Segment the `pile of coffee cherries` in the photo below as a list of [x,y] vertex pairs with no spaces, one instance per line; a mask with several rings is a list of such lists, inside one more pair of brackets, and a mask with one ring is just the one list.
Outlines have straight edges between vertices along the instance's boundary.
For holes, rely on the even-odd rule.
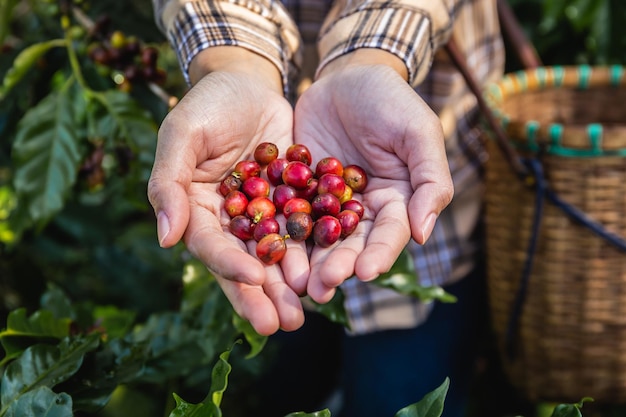
[[[220,184],[219,191],[224,198],[224,208],[231,219],[229,226],[230,232],[243,241],[256,240],[256,256],[267,266],[280,261],[287,251],[285,240],[290,239],[300,242],[307,241],[324,248],[353,233],[364,214],[364,207],[354,194],[363,192],[368,182],[367,173],[358,165],[343,165],[339,159],[331,156],[324,157],[313,166],[310,150],[304,144],[294,144],[288,147],[284,156],[279,158],[279,150],[276,144],[265,141],[256,147],[252,159],[239,161],[232,172]],[[281,230],[276,214],[284,214],[286,230]]]

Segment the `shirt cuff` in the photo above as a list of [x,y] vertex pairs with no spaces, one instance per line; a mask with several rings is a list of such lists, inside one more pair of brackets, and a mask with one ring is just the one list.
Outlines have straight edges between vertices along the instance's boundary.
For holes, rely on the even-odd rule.
[[336,58],[360,48],[375,48],[387,51],[397,56],[405,63],[409,76],[408,82],[415,87],[425,78],[432,64],[435,51],[448,40],[452,27],[451,13],[444,7],[442,2],[430,1],[430,9],[419,8],[406,1],[371,1],[355,9],[338,12],[331,20],[327,21],[320,35],[318,46],[320,57],[320,64],[317,70],[317,75],[325,65]]
[[279,70],[282,76],[284,93],[288,94],[289,76],[300,63],[300,39],[297,29],[281,6],[277,6],[269,10],[264,10],[260,7],[250,9],[233,3],[214,1],[191,1],[182,3],[174,2],[177,6],[174,10],[165,7],[162,17],[162,25],[177,55],[185,79],[189,85],[189,66],[194,57],[204,49],[215,46],[239,46],[259,54],[272,62]]

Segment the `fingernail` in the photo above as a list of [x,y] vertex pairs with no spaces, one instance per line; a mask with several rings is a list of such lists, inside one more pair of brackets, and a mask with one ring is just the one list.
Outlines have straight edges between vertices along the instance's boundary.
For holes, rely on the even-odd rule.
[[157,233],[160,246],[163,247],[163,242],[169,233],[170,229],[170,225],[168,215],[164,212],[159,212],[157,215]]
[[426,218],[423,225],[422,230],[422,236],[423,242],[420,243],[424,244],[426,243],[426,242],[429,238],[433,230],[438,216],[434,213],[430,213]]

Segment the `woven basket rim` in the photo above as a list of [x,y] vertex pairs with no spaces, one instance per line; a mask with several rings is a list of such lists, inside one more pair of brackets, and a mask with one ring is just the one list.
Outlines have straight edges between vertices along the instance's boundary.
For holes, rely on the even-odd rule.
[[[505,100],[516,95],[553,89],[566,89],[587,90],[596,88],[611,87],[618,89],[626,88],[626,67],[621,65],[599,66],[580,65],[578,66],[546,66],[507,73],[500,80],[488,84],[484,91],[485,101],[516,147],[522,146],[528,151],[536,152],[540,150],[545,153],[568,157],[590,157],[609,156],[626,157],[626,117],[623,125],[612,124],[608,126],[601,123],[585,123],[571,124],[554,122],[548,123],[541,123],[536,120],[522,118],[505,113],[501,107]],[[576,136],[581,146],[571,146],[567,140],[571,136]]]

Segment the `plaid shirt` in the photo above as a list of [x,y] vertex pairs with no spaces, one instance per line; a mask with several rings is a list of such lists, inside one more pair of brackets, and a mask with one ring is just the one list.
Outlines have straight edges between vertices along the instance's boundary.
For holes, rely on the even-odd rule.
[[[480,252],[481,244],[476,232],[480,217],[482,194],[481,166],[486,157],[477,126],[476,100],[465,86],[464,81],[441,48],[453,33],[456,41],[474,74],[484,83],[498,79],[504,68],[504,52],[499,29],[495,0],[296,0],[275,1],[271,0],[153,0],[157,24],[166,35],[177,52],[183,73],[186,77],[190,62],[199,51],[215,45],[237,45],[259,53],[274,63],[281,70],[286,96],[293,100],[315,77],[315,73],[332,59],[358,48],[371,47],[387,50],[403,60],[408,70],[410,83],[440,117],[446,137],[446,147],[455,189],[454,200],[440,215],[429,241],[423,247],[411,241],[409,249],[413,255],[418,278],[422,285],[445,285],[456,281],[471,271]],[[426,319],[432,305],[352,278],[342,285],[346,298],[345,304],[353,334],[360,334],[385,329],[414,327]]]

